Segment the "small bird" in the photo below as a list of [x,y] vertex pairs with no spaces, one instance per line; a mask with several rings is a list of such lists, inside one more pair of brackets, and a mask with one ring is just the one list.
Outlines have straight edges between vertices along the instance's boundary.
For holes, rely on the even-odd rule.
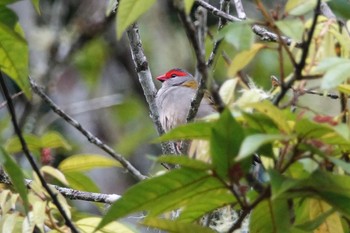
[[[162,82],[162,86],[157,93],[156,98],[156,104],[158,108],[160,119],[162,126],[166,132],[174,128],[179,125],[186,123],[186,118],[190,108],[190,104],[195,94],[198,87],[198,83],[191,74],[186,71],[181,69],[175,68],[160,76],[156,79]],[[213,101],[210,99],[209,95],[205,94],[202,100],[197,113],[196,118],[202,118],[206,116],[216,112]]]

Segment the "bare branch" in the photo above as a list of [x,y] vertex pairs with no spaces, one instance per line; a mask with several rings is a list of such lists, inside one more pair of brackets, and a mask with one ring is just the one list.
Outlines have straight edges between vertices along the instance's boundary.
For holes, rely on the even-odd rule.
[[239,19],[245,20],[246,19],[246,15],[244,10],[243,5],[241,0],[234,0],[234,2],[237,14]]
[[302,49],[302,53],[301,57],[300,62],[296,64],[294,74],[292,78],[287,82],[281,84],[281,91],[278,96],[274,99],[273,104],[277,105],[284,96],[288,90],[288,89],[292,87],[292,86],[296,80],[301,80],[303,79],[302,72],[303,68],[304,68],[306,63],[306,59],[308,55],[309,49],[312,39],[316,26],[318,17],[320,14],[320,6],[321,0],[318,0],[317,3],[316,7],[314,11],[314,15],[311,27],[308,33],[307,39],[303,44]]
[[32,88],[34,92],[44,100],[50,107],[53,111],[61,117],[67,122],[74,127],[84,135],[88,140],[90,142],[96,145],[122,164],[123,167],[138,180],[142,180],[148,177],[143,175],[127,160],[121,155],[117,153],[110,147],[102,142],[102,141],[87,130],[77,121],[67,114],[46,95],[31,77],[30,82]]
[[[14,99],[23,94],[23,92],[21,91],[11,96],[11,99]],[[7,101],[5,101],[0,104],[0,109],[6,106],[7,105]]]
[[28,161],[38,177],[42,185],[45,189],[51,198],[53,202],[56,206],[61,215],[65,221],[65,224],[70,228],[72,232],[77,233],[79,232],[72,222],[68,215],[58,200],[57,196],[53,192],[48,185],[35,162],[34,158],[31,154],[22,134],[21,130],[17,122],[15,109],[10,95],[3,76],[0,71],[0,83],[3,94],[7,102],[8,111],[9,111],[14,129],[15,132],[18,137],[24,153]]
[[[151,73],[148,64],[148,62],[144,53],[141,39],[139,33],[138,25],[135,23],[127,30],[127,34],[130,42],[130,48],[132,56],[135,66],[139,81],[143,89],[144,94],[150,110],[150,115],[153,121],[159,135],[164,134],[164,130],[159,120],[159,113],[155,102],[155,98],[157,91],[153,82]],[[166,154],[176,154],[176,152],[173,144],[169,142],[161,144],[163,153]]]
[[[122,196],[115,194],[109,194],[97,193],[81,191],[69,188],[57,186],[57,185],[48,184],[49,187],[55,189],[63,195],[63,196],[72,200],[78,200],[103,203],[110,204],[112,204]],[[12,184],[10,180],[4,172],[0,173],[0,183],[8,185],[12,185]],[[25,178],[25,182],[26,186],[30,189],[31,188],[30,186],[33,181]]]

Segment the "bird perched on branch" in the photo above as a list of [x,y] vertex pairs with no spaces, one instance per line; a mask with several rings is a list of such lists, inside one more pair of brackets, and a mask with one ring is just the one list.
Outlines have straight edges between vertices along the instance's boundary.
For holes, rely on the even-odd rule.
[[[181,69],[173,69],[158,77],[156,79],[162,82],[162,86],[159,90],[156,97],[156,104],[158,108],[160,119],[162,126],[166,132],[179,125],[186,123],[186,119],[190,108],[190,104],[195,94],[198,87],[198,83],[191,74]],[[213,101],[210,98],[208,94],[205,94],[202,100],[197,113],[196,118],[202,118],[206,116],[216,112]]]

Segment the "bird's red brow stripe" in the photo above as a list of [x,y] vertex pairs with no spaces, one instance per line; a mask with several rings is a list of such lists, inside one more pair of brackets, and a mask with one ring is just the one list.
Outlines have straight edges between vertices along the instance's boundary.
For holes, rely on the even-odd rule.
[[170,70],[166,75],[166,77],[169,77],[174,74],[177,76],[186,76],[187,75],[186,72],[185,72],[178,70]]

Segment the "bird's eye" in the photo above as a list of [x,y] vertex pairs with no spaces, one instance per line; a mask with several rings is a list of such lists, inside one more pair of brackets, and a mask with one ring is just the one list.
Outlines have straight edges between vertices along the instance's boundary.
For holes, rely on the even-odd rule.
[[172,78],[176,77],[176,74],[172,74],[171,76]]

